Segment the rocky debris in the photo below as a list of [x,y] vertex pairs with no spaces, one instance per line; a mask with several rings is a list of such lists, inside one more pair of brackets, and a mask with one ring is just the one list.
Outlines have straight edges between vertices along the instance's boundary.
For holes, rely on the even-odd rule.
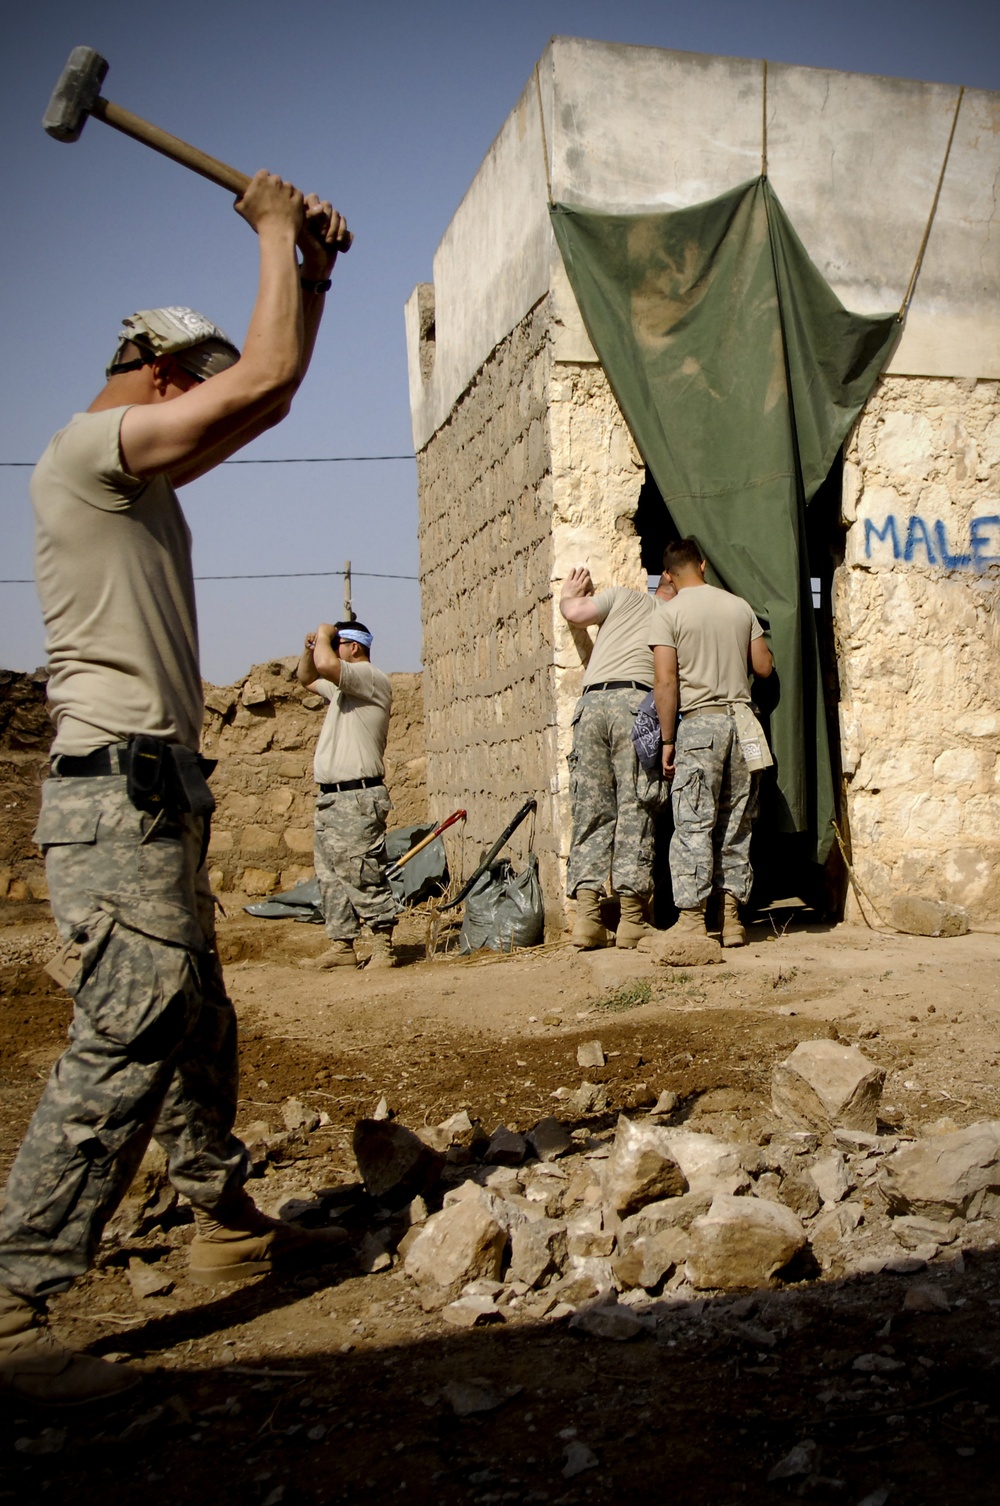
[[451,1325],[460,1328],[470,1328],[503,1321],[503,1315],[492,1296],[482,1295],[464,1295],[441,1309],[441,1317]]
[[487,1164],[494,1165],[518,1166],[525,1160],[528,1150],[527,1142],[524,1136],[501,1125],[494,1131],[489,1140],[484,1159]]
[[496,1279],[500,1273],[508,1233],[496,1219],[484,1196],[464,1198],[443,1208],[421,1225],[406,1254],[405,1271],[422,1287],[422,1295],[432,1303],[440,1305],[457,1298],[466,1284],[480,1278]]
[[284,1101],[281,1107],[282,1118],[286,1131],[302,1130],[309,1134],[320,1126],[320,1116],[319,1112],[307,1106],[303,1105],[299,1099],[291,1097]]
[[720,1194],[714,1198],[708,1213],[693,1220],[690,1230],[690,1251],[686,1265],[687,1279],[698,1289],[721,1289],[772,1285],[775,1277],[807,1243],[806,1232],[797,1216],[783,1205],[756,1198]]
[[737,1193],[747,1190],[750,1180],[743,1163],[744,1151],[742,1147],[719,1139],[714,1135],[677,1128],[666,1128],[661,1131],[663,1142],[680,1168],[691,1192],[703,1191]]
[[811,1218],[819,1212],[822,1205],[822,1198],[810,1171],[804,1169],[791,1172],[781,1183],[777,1200],[789,1208],[801,1218]]
[[816,1158],[809,1170],[809,1174],[825,1205],[839,1203],[850,1192],[851,1184],[847,1171],[845,1158],[840,1151],[831,1151]]
[[688,1190],[688,1184],[671,1150],[669,1138],[671,1131],[648,1123],[637,1123],[620,1116],[615,1138],[605,1169],[603,1188],[606,1207],[617,1217],[624,1217],[655,1200],[678,1195]]
[[612,1260],[612,1269],[616,1280],[622,1288],[656,1289],[678,1266],[683,1266],[689,1252],[690,1240],[687,1232],[679,1227],[673,1227],[646,1234],[639,1234],[632,1231],[626,1234],[619,1230],[617,1250]]
[[913,1214],[946,1221],[955,1216],[969,1219],[1000,1214],[1000,1121],[985,1121],[951,1133],[935,1136],[900,1148],[884,1160],[878,1184],[891,1215]]
[[801,1129],[828,1133],[835,1125],[874,1134],[877,1127],[877,1111],[886,1074],[856,1048],[834,1041],[821,1039],[800,1042],[788,1058],[774,1067],[772,1077],[772,1106],[779,1117]]
[[393,1263],[392,1255],[384,1238],[375,1233],[369,1232],[363,1238],[357,1252],[357,1261],[359,1269],[366,1274],[373,1274],[379,1271],[390,1269]]
[[892,1231],[897,1240],[907,1248],[916,1249],[931,1243],[940,1246],[954,1242],[963,1226],[963,1219],[957,1218],[945,1221],[918,1215],[913,1216],[901,1215],[893,1220]]
[[570,1095],[567,1101],[567,1105],[576,1118],[603,1113],[609,1106],[609,1096],[606,1088],[602,1085],[584,1081],[576,1092]]
[[570,1479],[583,1472],[597,1467],[599,1462],[596,1456],[588,1446],[581,1441],[574,1439],[566,1444],[564,1451],[565,1460],[562,1472],[563,1478]]
[[361,1119],[356,1124],[353,1139],[353,1148],[359,1171],[368,1193],[377,1201],[391,1208],[401,1208],[426,1191],[438,1180],[443,1164],[443,1156],[428,1146],[413,1132],[391,1120]]
[[664,1090],[659,1095],[650,1111],[651,1117],[665,1117],[674,1113],[680,1102],[679,1094],[672,1090]]
[[528,1135],[528,1140],[540,1161],[547,1162],[555,1160],[574,1148],[574,1142],[568,1130],[555,1117],[547,1117],[542,1119]]
[[151,1141],[129,1188],[128,1194],[116,1216],[114,1229],[127,1238],[147,1230],[160,1223],[177,1205],[177,1193],[168,1180],[167,1154],[156,1141]]
[[603,1068],[606,1063],[605,1055],[600,1041],[594,1040],[581,1043],[577,1049],[577,1062],[580,1067],[587,1068]]
[[511,1237],[511,1257],[509,1270],[512,1278],[522,1280],[530,1287],[544,1286],[559,1273],[566,1260],[567,1252],[567,1233],[565,1224],[546,1216],[514,1227]]
[[720,943],[710,935],[673,937],[673,929],[662,932],[656,932],[638,942],[638,950],[648,953],[655,963],[666,966],[691,967],[723,962],[723,952]]
[[475,1377],[465,1381],[459,1380],[448,1382],[443,1388],[443,1395],[449,1402],[456,1416],[462,1417],[494,1410],[519,1393],[522,1388],[518,1385],[498,1387],[486,1378]]
[[174,1288],[174,1281],[165,1271],[161,1271],[139,1258],[132,1256],[129,1261],[127,1275],[132,1292],[139,1299],[168,1295]]
[[967,934],[970,927],[969,914],[964,908],[939,901],[904,895],[893,898],[887,918],[895,929],[904,933],[935,937],[953,937]]
[[817,1463],[818,1447],[813,1439],[806,1439],[798,1444],[771,1469],[766,1478],[769,1483],[779,1480],[796,1478],[813,1474]]
[[947,1313],[952,1310],[946,1294],[938,1287],[930,1284],[921,1284],[909,1287],[904,1297],[903,1310],[925,1313],[933,1313],[938,1312]]
[[614,1302],[600,1302],[576,1313],[569,1321],[569,1329],[598,1338],[620,1342],[632,1340],[649,1331],[649,1325],[627,1307]]
[[613,1231],[604,1228],[602,1215],[599,1208],[591,1208],[566,1224],[567,1255],[582,1258],[596,1257],[607,1258],[612,1255],[615,1243],[615,1235]]

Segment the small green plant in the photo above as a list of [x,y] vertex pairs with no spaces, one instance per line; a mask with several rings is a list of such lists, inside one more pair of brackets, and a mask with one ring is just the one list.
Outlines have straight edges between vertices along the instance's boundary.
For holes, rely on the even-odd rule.
[[650,983],[645,980],[635,980],[610,992],[596,1002],[594,1007],[605,1012],[620,1012],[647,1004],[653,995]]

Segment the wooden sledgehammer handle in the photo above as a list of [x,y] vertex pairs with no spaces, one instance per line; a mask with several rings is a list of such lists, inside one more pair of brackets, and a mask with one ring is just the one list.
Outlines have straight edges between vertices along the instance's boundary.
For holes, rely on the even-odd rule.
[[249,185],[250,179],[247,175],[154,125],[113,102],[98,96],[89,113],[116,129],[208,179],[221,187],[241,196]]

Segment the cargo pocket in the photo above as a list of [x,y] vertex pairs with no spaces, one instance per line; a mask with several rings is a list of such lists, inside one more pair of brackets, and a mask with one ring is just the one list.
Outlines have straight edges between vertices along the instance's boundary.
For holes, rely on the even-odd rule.
[[[98,957],[73,991],[76,1005],[85,1017],[84,1029],[127,1050],[129,1055],[141,1061],[161,1060],[171,1055],[187,1031],[189,1018],[200,997],[195,958],[187,948],[160,941],[105,917],[108,922]],[[74,1034],[81,1035],[74,1024]]]

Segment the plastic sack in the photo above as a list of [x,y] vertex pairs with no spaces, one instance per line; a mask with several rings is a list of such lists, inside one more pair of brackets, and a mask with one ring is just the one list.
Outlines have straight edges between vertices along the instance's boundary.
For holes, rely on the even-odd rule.
[[[449,875],[445,845],[442,837],[438,837],[402,867],[398,875],[389,875],[390,887],[397,900],[405,905],[416,904],[425,899],[443,894],[448,885]],[[386,836],[387,855],[390,863],[397,861],[412,847],[435,829],[432,823],[391,829]]]
[[504,952],[541,944],[544,934],[544,913],[537,858],[532,853],[523,872],[516,873],[509,859],[500,859],[483,874],[466,898],[460,936],[459,954],[465,955],[483,948]]

